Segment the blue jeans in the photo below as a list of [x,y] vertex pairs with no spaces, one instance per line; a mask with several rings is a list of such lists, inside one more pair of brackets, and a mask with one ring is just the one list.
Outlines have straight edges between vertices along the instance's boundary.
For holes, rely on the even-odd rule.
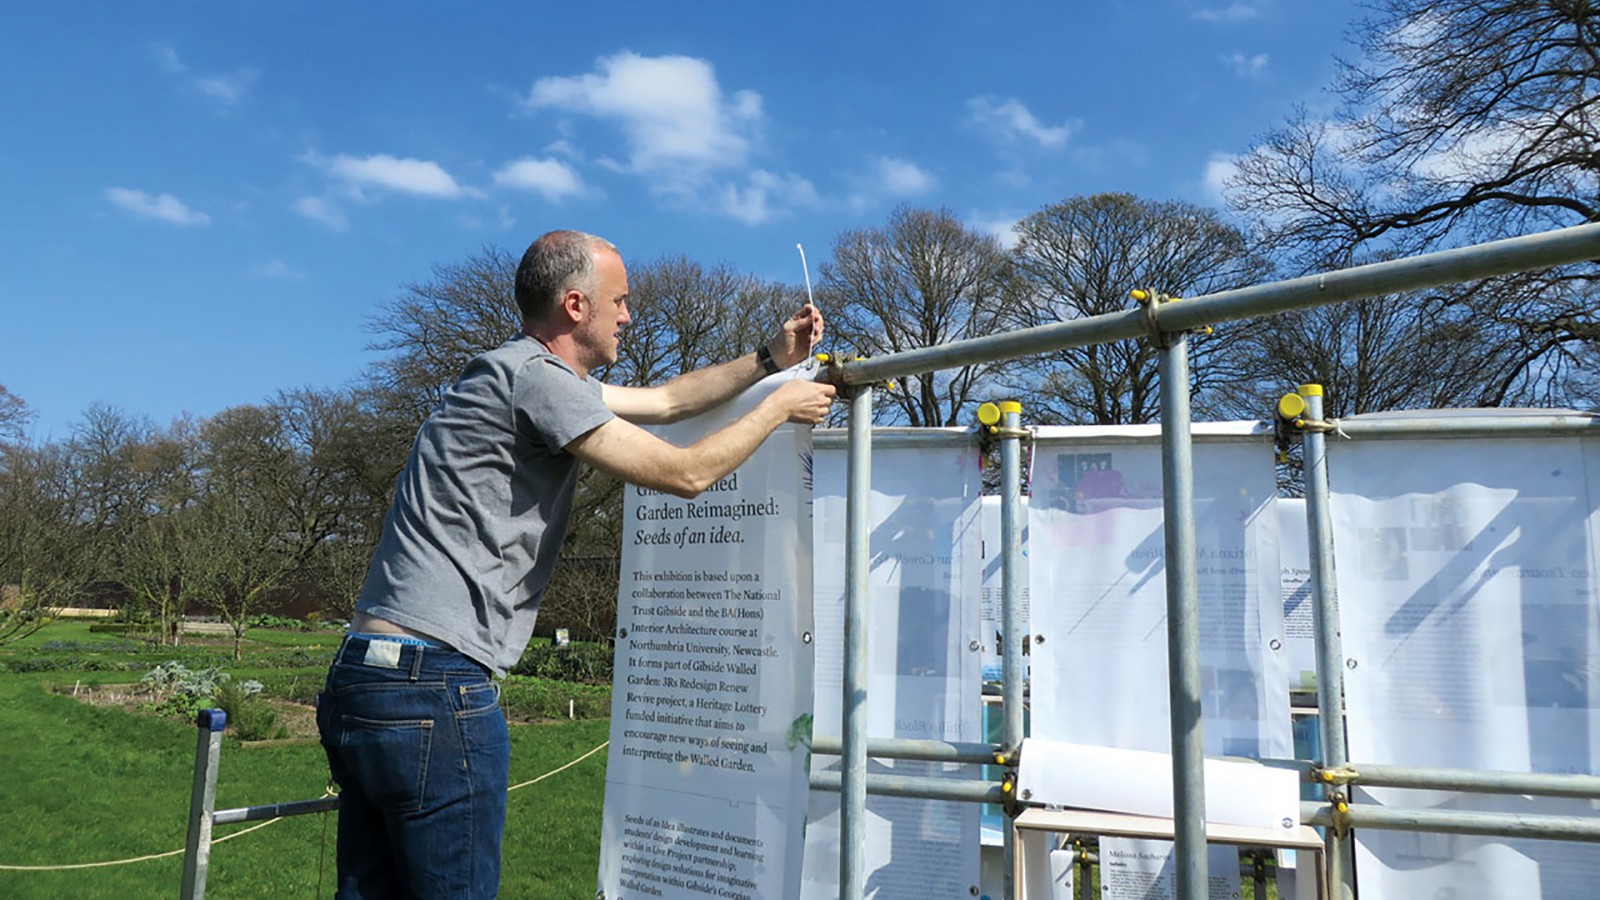
[[338,898],[493,898],[498,891],[509,772],[509,733],[498,703],[499,689],[487,669],[450,648],[349,635],[340,646],[318,701],[317,720],[332,776],[340,786],[337,846]]

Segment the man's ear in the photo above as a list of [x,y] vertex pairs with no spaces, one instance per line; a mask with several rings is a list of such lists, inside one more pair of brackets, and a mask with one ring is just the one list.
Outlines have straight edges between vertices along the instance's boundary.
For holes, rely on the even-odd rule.
[[585,294],[575,289],[570,289],[561,294],[559,314],[564,322],[575,324],[584,318]]

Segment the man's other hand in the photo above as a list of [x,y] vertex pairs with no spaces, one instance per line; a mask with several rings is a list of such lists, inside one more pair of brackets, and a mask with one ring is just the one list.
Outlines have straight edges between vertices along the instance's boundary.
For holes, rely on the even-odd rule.
[[785,411],[786,418],[790,423],[815,425],[825,421],[837,389],[830,384],[809,381],[797,380],[785,383],[772,396],[772,401]]
[[824,330],[824,321],[821,311],[812,304],[808,303],[782,324],[779,335],[769,343],[768,348],[775,362],[782,368],[788,368],[806,360],[822,337]]

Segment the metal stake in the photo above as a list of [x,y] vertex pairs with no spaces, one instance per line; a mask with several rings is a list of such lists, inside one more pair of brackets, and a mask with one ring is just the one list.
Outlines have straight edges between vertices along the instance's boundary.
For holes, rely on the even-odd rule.
[[201,710],[196,719],[198,737],[180,895],[183,900],[202,900],[205,894],[211,846],[218,766],[223,733],[227,719],[226,713],[219,709]]

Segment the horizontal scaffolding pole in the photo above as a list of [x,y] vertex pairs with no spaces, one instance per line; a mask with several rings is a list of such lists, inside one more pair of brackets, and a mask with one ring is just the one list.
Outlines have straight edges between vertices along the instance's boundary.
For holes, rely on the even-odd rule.
[[218,825],[279,818],[323,812],[337,811],[339,800],[337,796],[311,800],[280,803],[216,811],[213,815],[213,823]]
[[[884,738],[867,738],[867,756],[878,758],[978,764],[997,764],[996,755],[1000,749],[999,745],[976,743]],[[842,755],[842,739],[835,737],[819,737],[813,739],[811,749],[814,754],[837,756]]]
[[[1006,795],[1000,783],[983,781],[888,775],[873,773],[866,776],[866,793],[872,795],[1001,804],[1005,802]],[[841,773],[837,771],[817,771],[810,774],[810,787],[815,790],[840,792],[842,783]]]
[[[1560,265],[1600,259],[1600,222],[1562,229],[1211,294],[1159,306],[1157,327],[1164,332],[1178,332],[1204,325]],[[1142,309],[1126,310],[843,363],[834,380],[845,385],[873,384],[909,375],[1018,358],[1058,350],[1138,337],[1146,334]]]
[[[1339,819],[1356,828],[1449,834],[1460,834],[1590,842],[1600,842],[1600,817],[1557,816],[1430,809],[1403,809],[1351,803],[1347,813],[1338,815]],[[1301,803],[1302,823],[1329,828],[1335,824],[1335,814],[1329,805],[1312,801]]]
[[1385,438],[1454,438],[1472,436],[1524,436],[1541,438],[1577,434],[1600,434],[1600,416],[1574,412],[1569,414],[1527,413],[1505,410],[1451,416],[1441,411],[1432,411],[1424,415],[1380,414],[1334,420],[1337,437],[1380,439]]
[[[978,438],[977,430],[970,428],[921,428],[894,426],[872,428],[873,449],[896,448],[922,449],[927,448],[962,447],[972,445]],[[815,428],[812,432],[813,446],[826,449],[844,449],[848,447],[849,428]]]
[[1409,789],[1445,790],[1481,793],[1600,799],[1600,776],[1572,774],[1523,773],[1498,771],[1423,768],[1352,763],[1350,783],[1363,787],[1389,787]]

